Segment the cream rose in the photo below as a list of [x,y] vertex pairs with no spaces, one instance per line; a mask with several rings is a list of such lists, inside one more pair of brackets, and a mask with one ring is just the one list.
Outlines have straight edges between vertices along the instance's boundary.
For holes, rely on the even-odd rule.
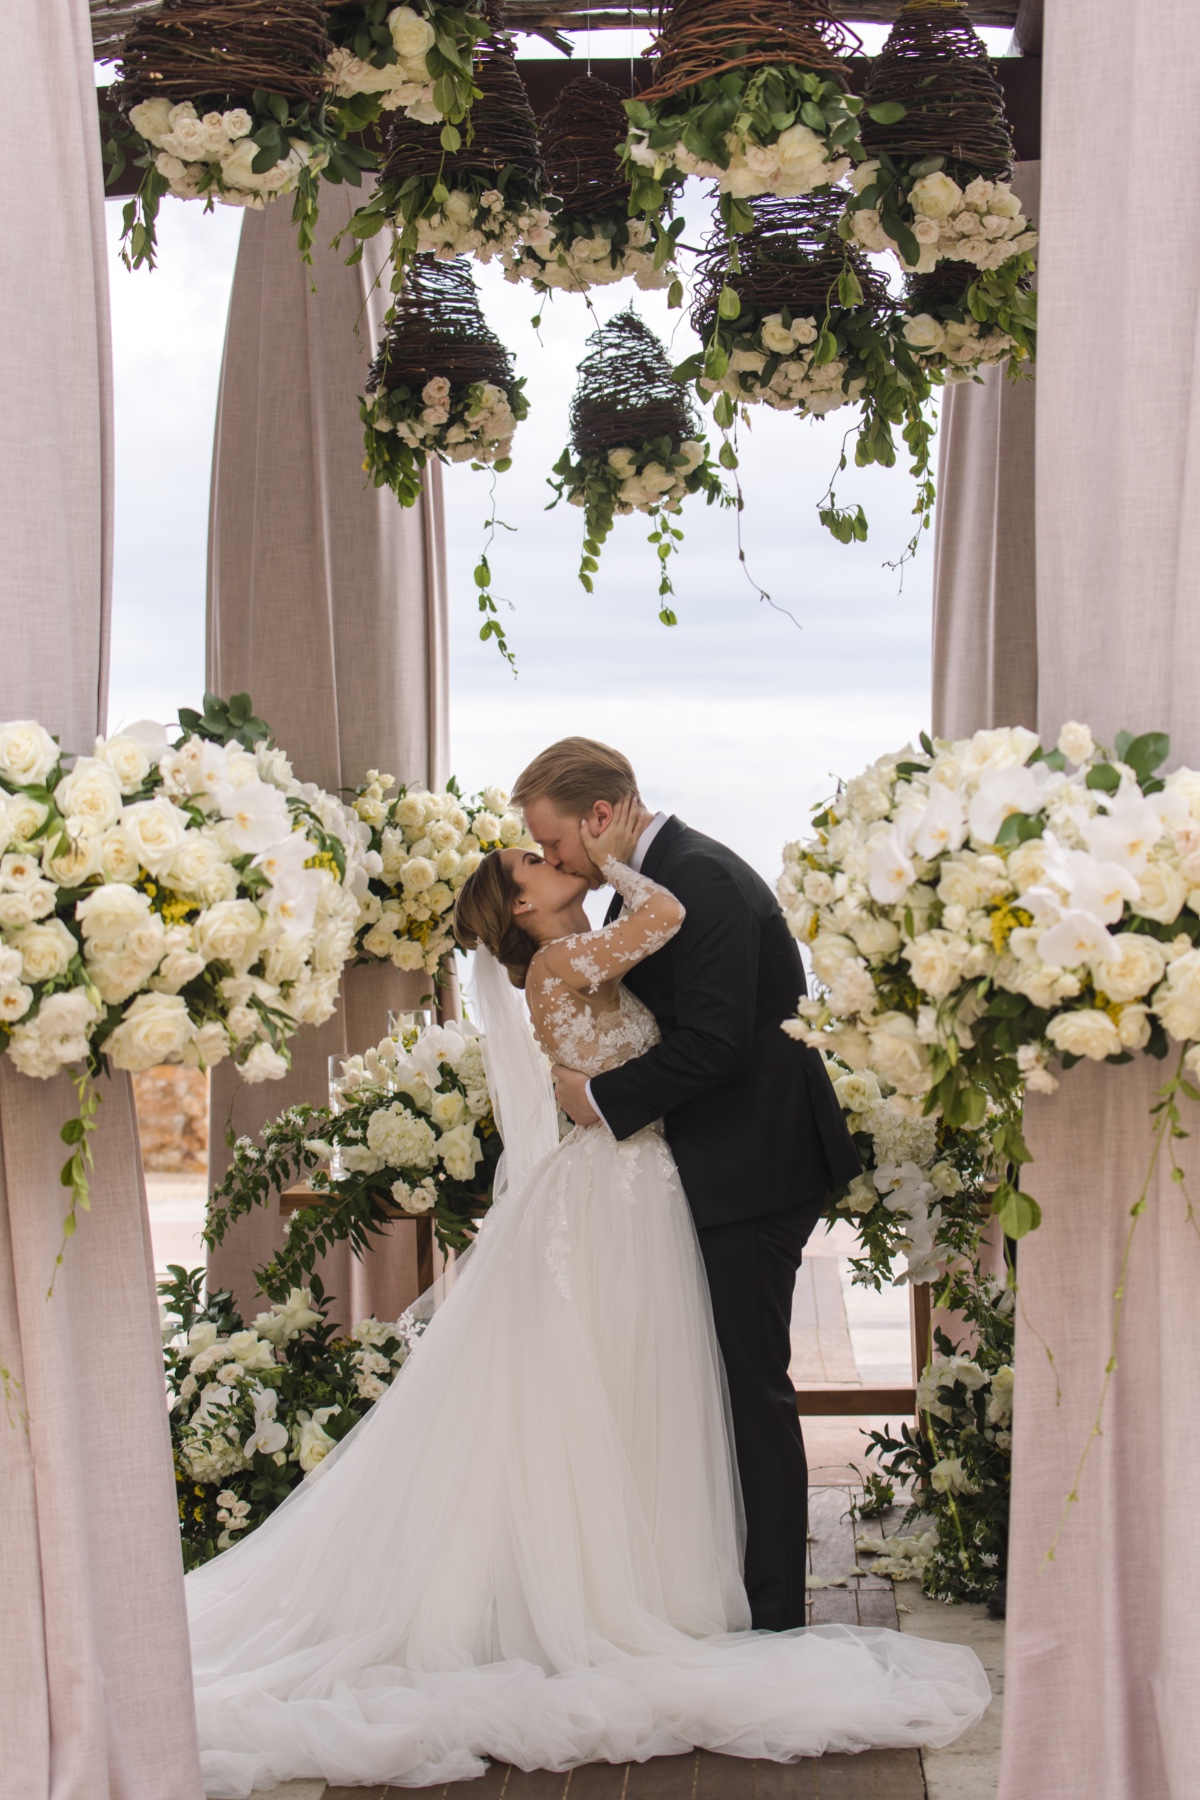
[[968,946],[945,930],[938,928],[922,934],[905,947],[903,954],[909,965],[915,985],[931,998],[940,999],[950,994],[960,981]]
[[65,973],[78,951],[76,940],[61,920],[51,919],[44,923],[31,925],[15,935],[13,946],[21,955],[21,973],[25,982],[39,983],[53,980]]
[[68,842],[66,848],[60,851],[57,847],[58,841],[54,834],[45,842],[43,850],[43,869],[48,878],[63,887],[82,887],[102,868],[101,844],[95,837],[82,833]]
[[121,821],[122,826],[143,867],[153,875],[161,875],[185,840],[188,826],[188,816],[163,796],[151,800],[135,803],[124,810]]
[[11,837],[18,841],[30,841],[42,827],[49,815],[49,807],[27,795],[17,794],[6,797],[6,809]]
[[925,352],[934,352],[944,347],[946,336],[944,328],[940,321],[927,312],[905,318],[902,329],[905,340],[914,349]]
[[446,1131],[458,1125],[466,1115],[466,1103],[461,1093],[455,1090],[434,1095],[430,1109],[431,1118],[439,1128]]
[[958,208],[963,198],[963,190],[949,177],[939,170],[915,181],[908,197],[916,215],[939,220],[946,218]]
[[115,1067],[136,1072],[164,1063],[179,1060],[192,1034],[192,1026],[185,1003],[180,997],[154,993],[143,993],[132,1000],[121,1021],[107,1039],[104,1047]]
[[1138,1000],[1162,979],[1166,964],[1164,953],[1157,941],[1141,934],[1125,932],[1116,935],[1110,950],[1093,965],[1096,985],[1110,1000],[1120,1003]]
[[1132,904],[1132,910],[1139,915],[1164,924],[1172,923],[1178,916],[1187,898],[1188,884],[1181,872],[1169,864],[1152,860],[1138,878],[1141,891],[1140,898]]
[[163,872],[163,877],[172,889],[186,895],[208,898],[212,889],[211,899],[223,898],[224,883],[218,871],[228,867],[217,843],[205,833],[193,830],[188,832],[183,842],[171,856]]
[[147,926],[154,917],[148,896],[124,883],[107,883],[78,901],[75,910],[76,919],[82,925],[85,944],[98,952],[118,948],[132,934]]
[[425,957],[421,945],[413,940],[406,938],[397,938],[391,957],[394,967],[404,972],[415,972],[425,967]]
[[258,952],[263,920],[257,908],[250,900],[221,901],[202,912],[195,926],[197,950],[209,961],[220,961],[239,971],[249,967],[253,963]]
[[1200,1038],[1200,951],[1190,949],[1175,957],[1168,967],[1166,980],[1155,992],[1152,998],[1153,1009],[1170,1036],[1178,1041]]
[[890,1012],[881,1015],[872,1024],[870,1031],[871,1064],[878,1074],[900,1093],[915,1096],[927,1092],[930,1086],[928,1049],[918,1040],[916,1022],[906,1014]]
[[1089,762],[1095,753],[1095,743],[1088,725],[1069,720],[1061,729],[1056,746],[1061,755],[1070,763],[1079,766]]
[[0,776],[14,786],[29,786],[43,783],[59,761],[60,752],[56,742],[40,724],[31,720],[17,720],[0,724]]
[[1123,1048],[1117,1026],[1107,1013],[1092,1009],[1083,1008],[1060,1014],[1051,1020],[1047,1028],[1047,1037],[1060,1052],[1097,1061],[1105,1060],[1108,1056],[1119,1054]]
[[128,735],[117,735],[107,740],[96,739],[95,757],[111,768],[118,781],[122,794],[129,795],[138,790],[148,774],[151,766],[151,759],[145,746],[140,740]]
[[466,1181],[471,1179],[478,1163],[482,1158],[482,1149],[470,1124],[460,1124],[443,1134],[438,1147],[443,1164],[448,1174],[454,1179]]
[[60,781],[55,790],[55,799],[61,813],[83,831],[91,835],[99,835],[117,822],[122,810],[122,797],[120,784],[115,772],[108,763],[97,758],[79,757],[71,772]]
[[239,1065],[242,1077],[247,1083],[254,1084],[262,1081],[282,1079],[289,1072],[290,1064],[287,1058],[265,1041],[260,1041],[253,1046],[249,1053]]

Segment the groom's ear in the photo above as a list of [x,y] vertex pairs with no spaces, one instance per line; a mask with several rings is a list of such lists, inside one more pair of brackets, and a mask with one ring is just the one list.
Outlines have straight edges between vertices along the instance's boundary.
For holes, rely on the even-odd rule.
[[588,817],[589,822],[594,826],[596,835],[600,834],[611,822],[614,810],[612,803],[606,800],[598,800],[594,804]]

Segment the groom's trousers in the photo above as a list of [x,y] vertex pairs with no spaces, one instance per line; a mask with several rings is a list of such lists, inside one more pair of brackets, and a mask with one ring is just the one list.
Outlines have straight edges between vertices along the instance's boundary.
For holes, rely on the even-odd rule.
[[744,1574],[754,1628],[780,1630],[805,1625],[807,1553],[807,1462],[789,1370],[791,1355],[790,1323],[796,1275],[813,1220],[802,1208],[699,1230],[698,1236],[709,1282],[716,1330],[726,1369],[747,1531]]

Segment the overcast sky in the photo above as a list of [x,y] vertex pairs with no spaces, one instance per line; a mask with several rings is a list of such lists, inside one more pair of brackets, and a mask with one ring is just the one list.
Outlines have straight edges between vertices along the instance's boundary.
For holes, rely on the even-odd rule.
[[[679,518],[687,536],[674,570],[678,627],[657,623],[656,564],[642,516],[616,521],[590,598],[576,582],[582,514],[563,505],[548,514],[546,477],[567,440],[567,409],[591,320],[578,297],[560,296],[545,307],[540,342],[529,324],[537,297],[488,268],[477,271],[485,312],[526,378],[532,413],[517,434],[513,469],[496,481],[500,516],[517,530],[499,533],[492,557],[495,590],[514,604],[505,621],[520,671],[515,680],[493,646],[478,643],[472,574],[488,509],[489,478],[462,466],[445,471],[450,551],[452,762],[464,785],[509,784],[531,753],[558,736],[579,731],[618,744],[635,762],[646,797],[731,843],[773,881],[783,841],[804,832],[810,808],[834,783],[928,725],[932,534],[903,580],[885,566],[909,537],[912,484],[905,470],[846,471],[838,499],[863,502],[872,525],[867,545],[840,546],[819,527],[815,508],[838,458],[849,409],[818,423],[770,413],[741,434],[742,534],[749,565],[782,612],[760,602],[738,564],[734,516],[688,500]],[[200,697],[204,676],[204,594],[209,466],[225,316],[241,218],[237,211],[166,200],[161,211],[159,269],[128,274],[115,257],[121,206],[109,202],[116,399],[117,516],[110,726],[141,716],[166,717]],[[681,359],[694,344],[685,318],[667,313],[663,298],[620,288],[593,296],[601,318],[634,303]],[[689,213],[689,242],[705,227],[702,200]],[[613,54],[615,34],[595,34],[597,53]]]

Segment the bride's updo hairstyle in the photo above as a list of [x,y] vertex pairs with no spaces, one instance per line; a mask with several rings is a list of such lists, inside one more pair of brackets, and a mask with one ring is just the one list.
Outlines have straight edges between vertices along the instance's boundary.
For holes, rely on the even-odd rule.
[[517,922],[513,912],[520,895],[515,880],[498,849],[487,854],[465,882],[457,897],[454,912],[454,931],[460,946],[469,951],[484,945],[505,968],[513,985],[524,989],[529,965],[539,945]]

